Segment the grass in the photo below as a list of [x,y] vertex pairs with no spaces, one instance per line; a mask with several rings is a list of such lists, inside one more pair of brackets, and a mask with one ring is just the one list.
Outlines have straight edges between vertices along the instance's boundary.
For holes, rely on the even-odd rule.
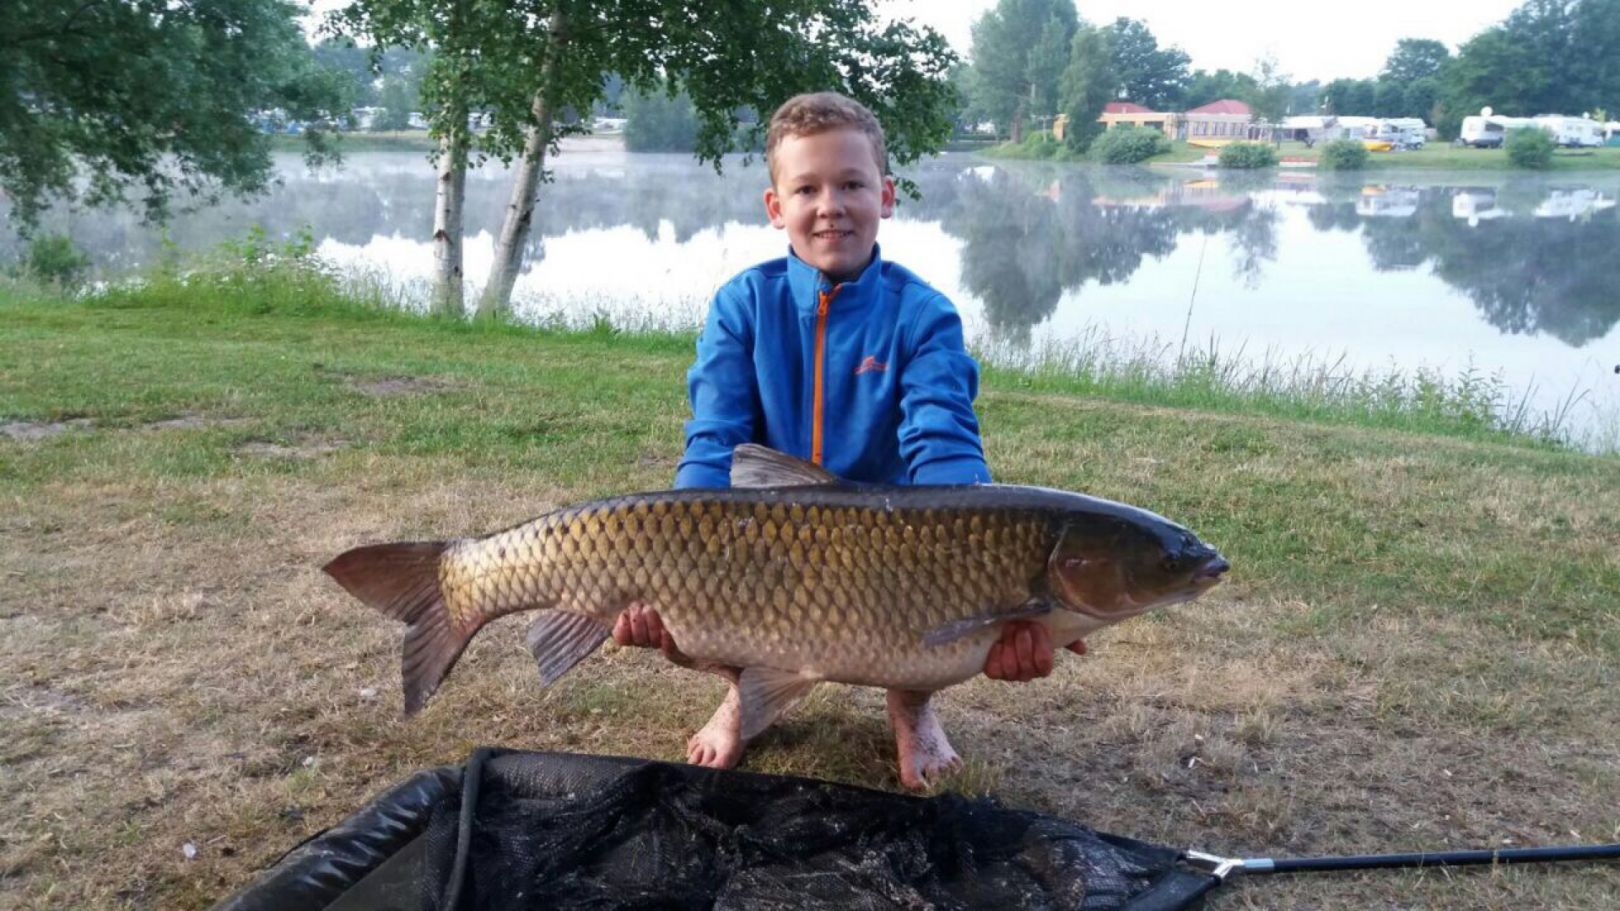
[[[404,315],[333,292],[330,282],[250,270],[218,279],[195,276],[80,300],[0,288],[0,423],[39,429],[37,437],[0,440],[0,796],[0,907],[187,909],[208,907],[291,847],[421,766],[461,761],[476,743],[675,759],[720,695],[718,685],[646,653],[607,649],[541,693],[515,617],[481,633],[444,689],[417,719],[399,719],[398,626],[357,606],[316,571],[328,557],[359,542],[483,532],[589,497],[666,486],[680,449],[689,336],[460,324]],[[1201,602],[1142,617],[1093,638],[1092,653],[1033,685],[972,681],[941,695],[943,721],[971,767],[953,786],[1129,835],[1251,856],[1620,841],[1620,715],[1613,710],[1620,677],[1620,462],[1506,435],[1290,417],[1211,397],[1181,405],[1045,373],[989,370],[979,402],[989,456],[1000,480],[1077,489],[1146,506],[1191,525],[1232,560],[1232,579]],[[1453,873],[1377,873],[1239,882],[1212,908],[1601,908],[1620,890],[1620,868],[1589,864]],[[826,686],[749,752],[744,767],[897,788],[879,693]]]
[[[1367,171],[1413,169],[1518,171],[1508,160],[1504,150],[1460,148],[1444,142],[1434,142],[1414,151],[1369,153]],[[1596,149],[1561,149],[1554,152],[1551,170],[1575,171],[1620,169],[1620,147],[1604,147]],[[1199,162],[1215,151],[1191,145],[1184,141],[1172,141],[1170,151],[1148,160],[1145,164],[1185,164]],[[1320,156],[1321,143],[1308,148],[1303,143],[1290,141],[1279,144],[1279,154],[1281,158],[1314,161]],[[1001,158],[1031,157],[1024,148],[1012,143],[1004,143],[984,150],[983,154]]]

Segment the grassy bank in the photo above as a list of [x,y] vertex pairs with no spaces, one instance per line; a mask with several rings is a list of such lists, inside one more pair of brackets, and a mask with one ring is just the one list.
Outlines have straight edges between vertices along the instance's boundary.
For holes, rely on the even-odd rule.
[[[1510,163],[1504,150],[1459,148],[1447,143],[1435,142],[1413,151],[1370,153],[1367,164],[1368,171],[1415,169],[1531,172],[1516,168]],[[1620,169],[1620,148],[1606,147],[1597,149],[1559,149],[1553,154],[1551,171],[1609,170]],[[1216,151],[1174,140],[1170,151],[1150,159],[1143,164],[1187,164],[1201,161]],[[1050,160],[1049,156],[1031,155],[1027,147],[1009,142],[986,149],[981,153],[993,158]],[[1308,147],[1299,142],[1283,142],[1278,147],[1279,155],[1285,159],[1317,161],[1323,144]],[[1078,156],[1068,160],[1083,161],[1084,157]]]
[[[414,721],[399,720],[397,625],[359,608],[316,571],[329,556],[360,542],[479,533],[588,497],[666,486],[679,453],[690,337],[465,325],[394,314],[348,301],[322,282],[249,275],[74,300],[0,289],[0,587],[0,722],[0,907],[205,908],[296,843],[419,767],[461,760],[475,743],[677,759],[720,695],[717,685],[645,653],[607,649],[541,693],[515,617],[482,633],[436,700]],[[943,721],[970,767],[957,786],[1122,833],[1252,856],[1620,840],[1620,719],[1612,709],[1620,672],[1620,462],[1495,435],[1286,418],[1216,401],[1195,407],[1082,393],[1074,374],[991,371],[979,401],[990,459],[1001,480],[1077,489],[1146,506],[1191,525],[1233,561],[1232,580],[1203,601],[1138,619],[1095,637],[1089,657],[1062,661],[1053,678],[1023,687],[977,679],[941,696]],[[1393,873],[1241,882],[1212,908],[1598,908],[1620,889],[1615,866],[1564,866],[1450,875]],[[896,788],[879,693],[827,686],[751,749],[743,767]]]

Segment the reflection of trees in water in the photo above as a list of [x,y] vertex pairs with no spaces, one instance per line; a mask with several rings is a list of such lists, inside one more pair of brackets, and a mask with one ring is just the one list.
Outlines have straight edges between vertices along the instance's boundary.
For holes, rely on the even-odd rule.
[[1545,332],[1575,347],[1608,334],[1620,318],[1620,299],[1607,273],[1620,241],[1620,219],[1613,208],[1567,217],[1535,217],[1535,210],[1558,198],[1557,193],[1519,188],[1499,195],[1502,213],[1470,225],[1453,203],[1462,193],[1485,198],[1490,192],[1427,187],[1417,192],[1417,211],[1408,218],[1365,218],[1364,238],[1375,267],[1381,271],[1415,268],[1430,262],[1439,278],[1468,295],[1490,324],[1507,333],[1530,334]]
[[963,174],[955,180],[956,200],[939,214],[944,230],[964,240],[962,278],[965,288],[984,302],[987,322],[994,336],[1025,344],[1033,327],[1051,316],[1063,294],[1082,288],[1087,281],[1108,285],[1128,280],[1148,257],[1161,258],[1172,252],[1181,233],[1231,233],[1238,256],[1236,267],[1245,280],[1258,281],[1260,263],[1276,258],[1275,212],[1254,206],[1243,193],[1234,194],[1215,184],[1186,183],[1140,170],[998,168]]

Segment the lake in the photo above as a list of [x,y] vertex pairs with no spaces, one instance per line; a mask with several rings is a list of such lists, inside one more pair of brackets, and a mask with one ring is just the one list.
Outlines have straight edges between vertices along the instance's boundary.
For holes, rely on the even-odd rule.
[[[1620,249],[1620,173],[1533,175],[1497,172],[1317,174],[1309,170],[1230,175],[1194,168],[1119,168],[1010,162],[949,154],[904,170],[923,195],[903,203],[878,234],[885,256],[910,267],[952,298],[962,313],[971,340],[1003,357],[1058,348],[1102,347],[1119,356],[1173,359],[1183,350],[1210,350],[1264,369],[1323,368],[1495,376],[1535,411],[1555,413],[1577,443],[1610,450],[1620,444],[1620,289],[1614,261]],[[715,288],[744,267],[785,253],[785,235],[769,227],[762,215],[763,166],[730,159],[722,176],[682,155],[628,155],[611,142],[580,142],[556,160],[555,182],[543,188],[528,265],[514,292],[514,310],[525,320],[578,323],[601,318],[629,327],[696,327]],[[281,183],[270,195],[177,216],[167,234],[181,249],[207,249],[258,224],[276,238],[310,227],[321,257],[393,287],[407,300],[427,300],[434,177],[421,152],[351,153],[342,169],[308,172],[297,154],[277,155]],[[161,254],[161,235],[127,211],[50,215],[45,228],[68,233],[95,257],[99,278],[137,270]],[[508,187],[504,169],[493,163],[468,175],[466,271],[474,291],[486,274]],[[0,261],[15,256],[17,240],[0,239]]]

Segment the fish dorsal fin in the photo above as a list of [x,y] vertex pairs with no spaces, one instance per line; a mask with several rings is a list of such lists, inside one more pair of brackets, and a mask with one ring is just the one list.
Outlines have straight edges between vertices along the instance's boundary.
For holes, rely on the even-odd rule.
[[734,449],[730,479],[733,488],[760,488],[844,484],[841,479],[815,464],[758,444],[744,443]]

